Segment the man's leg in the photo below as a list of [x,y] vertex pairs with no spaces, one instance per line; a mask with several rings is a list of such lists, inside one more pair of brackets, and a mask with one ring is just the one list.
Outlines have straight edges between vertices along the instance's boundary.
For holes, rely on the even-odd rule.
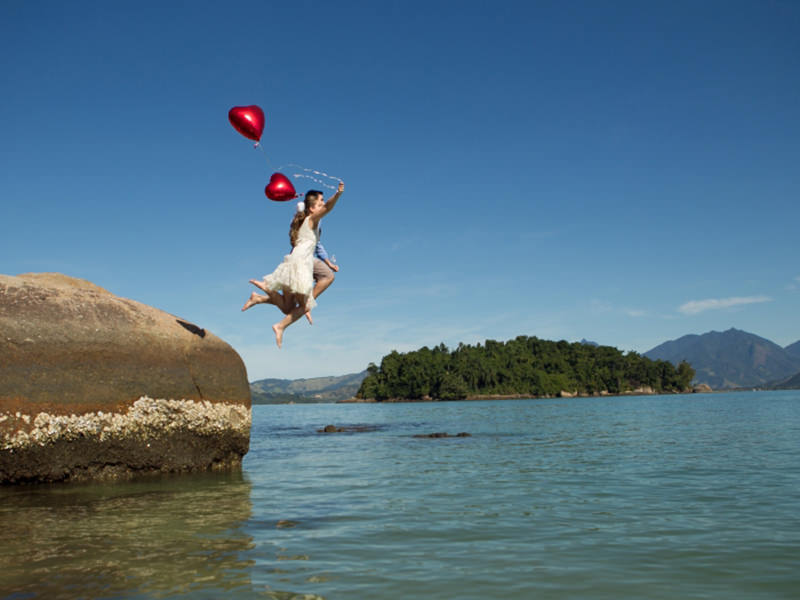
[[[322,260],[315,257],[313,273],[315,285],[312,291],[312,295],[315,299],[332,283],[335,278],[334,272]],[[314,324],[309,310],[305,315],[310,324]]]
[[315,299],[332,284],[335,278],[335,274],[333,270],[328,267],[322,260],[315,258],[314,263],[314,275],[315,285],[312,294]]

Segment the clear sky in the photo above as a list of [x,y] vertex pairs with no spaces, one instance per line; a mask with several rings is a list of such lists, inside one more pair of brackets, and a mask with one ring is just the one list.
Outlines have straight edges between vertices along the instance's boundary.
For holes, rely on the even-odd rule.
[[[0,199],[0,273],[63,272],[193,321],[228,341],[243,356],[250,380],[335,375],[359,371],[388,352],[530,335],[546,339],[587,340],[641,352],[682,335],[736,327],[786,345],[800,338],[800,3],[793,0],[557,1],[416,1],[64,2],[0,2]],[[246,280],[272,271],[289,250],[288,229],[295,203],[272,203],[262,192],[271,173],[290,162],[343,178],[347,189],[335,211],[323,221],[323,242],[342,268],[333,286],[319,298],[313,327],[301,320],[287,331],[280,351],[269,328],[281,314],[269,305],[239,311],[252,289]],[[229,107],[258,103],[267,114],[262,153],[232,128],[226,118]],[[314,182],[295,179],[301,193]]]

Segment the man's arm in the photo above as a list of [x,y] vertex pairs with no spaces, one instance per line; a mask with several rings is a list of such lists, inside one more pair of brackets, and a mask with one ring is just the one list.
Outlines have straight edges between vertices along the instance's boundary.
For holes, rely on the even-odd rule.
[[344,190],[344,184],[341,180],[339,183],[337,192],[329,199],[325,203],[325,209],[319,216],[320,219],[331,211],[332,211],[338,201]]
[[329,260],[329,256],[321,242],[322,241],[318,241],[315,248],[315,256],[320,259],[327,263]]

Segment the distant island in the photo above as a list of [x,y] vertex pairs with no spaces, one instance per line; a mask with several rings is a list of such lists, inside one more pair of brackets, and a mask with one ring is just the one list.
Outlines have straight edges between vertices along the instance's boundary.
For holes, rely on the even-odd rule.
[[452,352],[443,343],[431,349],[426,347],[407,353],[392,352],[382,358],[380,366],[371,363],[356,395],[355,400],[454,400],[485,397],[544,397],[586,395],[615,395],[629,393],[676,393],[690,391],[695,372],[688,362],[682,361],[677,366],[665,360],[652,360],[634,352],[625,353],[613,347],[562,341],[549,341],[527,336],[521,336],[506,342],[487,340],[484,345],[460,345]]
[[[685,362],[695,372],[690,384],[697,390],[732,391],[746,389],[800,389],[800,340],[783,348],[757,335],[732,328],[726,331],[687,335],[661,344],[639,356],[583,339],[577,344],[588,347],[588,355],[581,347],[561,352],[563,348],[577,346],[566,342],[525,343],[536,338],[521,337],[506,343],[488,341],[483,349],[460,345],[453,353],[441,345],[433,349],[423,348],[408,355],[391,354],[381,361],[381,368],[371,364],[369,370],[337,376],[296,379],[263,379],[250,383],[252,404],[339,402],[378,399],[373,394],[384,392],[383,401],[404,398],[422,400],[458,397],[483,398],[619,394],[650,391],[657,392],[683,391],[685,377],[674,383],[679,370],[683,376],[689,372],[680,363]],[[559,349],[556,353],[569,368],[563,370],[559,363],[530,352],[554,343]],[[642,377],[641,369],[648,373],[664,372],[667,383],[660,388],[647,382],[657,380],[655,376]],[[501,368],[496,364],[501,359],[486,348],[496,349],[497,343],[504,348],[501,353],[514,351]],[[627,374],[626,369],[637,362],[637,357],[652,359]],[[653,365],[669,361],[675,368],[676,376],[669,375],[663,366]],[[411,372],[422,373],[421,383],[410,383]],[[402,396],[406,391],[423,394],[416,398]],[[470,365],[471,373],[461,373],[464,364]],[[368,376],[368,388],[362,391],[362,383]],[[396,381],[407,381],[398,387]]]

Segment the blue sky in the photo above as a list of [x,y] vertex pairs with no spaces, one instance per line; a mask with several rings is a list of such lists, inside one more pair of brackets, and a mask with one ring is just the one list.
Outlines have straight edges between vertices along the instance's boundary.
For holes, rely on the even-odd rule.
[[[0,114],[0,273],[60,271],[193,321],[227,340],[243,357],[250,379],[309,377],[357,372],[390,351],[534,335],[545,339],[590,340],[640,352],[682,335],[736,327],[786,345],[800,339],[800,267],[797,230],[800,210],[800,5],[793,1],[571,1],[561,2],[236,2],[5,2],[0,5],[0,53],[3,99]],[[272,271],[286,253],[293,203],[272,203],[262,193],[272,171],[291,163],[333,174],[346,182],[346,194],[323,224],[323,240],[342,268],[336,282],[319,300],[313,327],[301,321],[286,331],[283,350],[276,349],[270,326],[280,315],[271,305],[239,312],[252,288],[246,280]],[[250,104],[262,106],[267,120],[260,152],[227,123],[229,107]],[[309,189],[309,180],[296,179],[298,191]]]

